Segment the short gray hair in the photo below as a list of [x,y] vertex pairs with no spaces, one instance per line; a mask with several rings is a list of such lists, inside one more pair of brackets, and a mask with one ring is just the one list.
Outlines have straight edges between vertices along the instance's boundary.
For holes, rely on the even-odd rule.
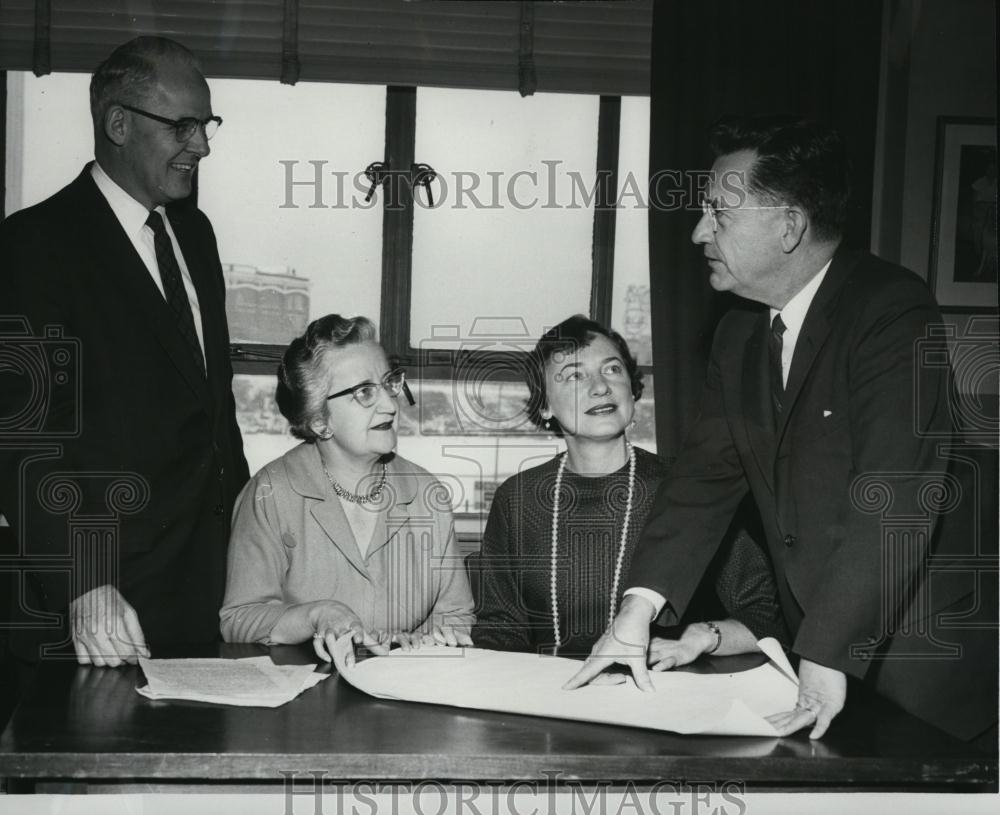
[[193,67],[200,72],[200,65],[194,54],[184,46],[172,39],[156,36],[139,36],[121,45],[95,69],[90,81],[90,101],[91,113],[95,126],[99,126],[110,106],[116,103],[123,103],[138,106],[150,92],[156,81],[158,68],[166,62],[172,62]]
[[277,372],[278,380],[276,399],[280,411],[289,423],[292,435],[307,441],[315,441],[318,437],[311,427],[314,422],[323,419],[327,384],[324,375],[324,359],[328,352],[339,347],[377,341],[377,331],[374,323],[364,316],[346,318],[336,314],[329,314],[310,323],[303,335],[293,340],[286,350]]

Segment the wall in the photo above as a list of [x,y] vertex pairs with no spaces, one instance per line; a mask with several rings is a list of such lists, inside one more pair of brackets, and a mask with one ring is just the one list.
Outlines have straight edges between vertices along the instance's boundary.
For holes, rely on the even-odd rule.
[[[891,164],[902,162],[902,189],[897,193],[885,188],[886,200],[898,202],[898,223],[884,221],[877,247],[880,253],[927,278],[930,248],[937,123],[938,115],[997,118],[996,9],[994,0],[901,0],[890,3],[883,83],[883,105],[888,118],[905,114],[905,129],[898,128],[899,121],[882,122],[888,138],[883,144],[887,183],[892,179]],[[887,86],[885,72],[886,67],[891,75]]]
[[[938,116],[997,118],[996,9],[994,0],[886,0],[884,27],[872,248],[881,257],[903,264],[927,280],[930,262]],[[969,438],[994,438],[998,405],[997,313],[974,315],[944,311],[945,319],[954,326],[954,337],[950,343],[957,389],[966,403],[957,419]]]

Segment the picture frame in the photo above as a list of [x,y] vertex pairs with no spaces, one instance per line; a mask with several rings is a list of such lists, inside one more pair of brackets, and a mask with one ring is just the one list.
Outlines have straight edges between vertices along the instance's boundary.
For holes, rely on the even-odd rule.
[[997,308],[997,140],[995,119],[939,116],[937,122],[937,142],[935,168],[932,231],[928,281],[942,310],[953,312],[995,312]]

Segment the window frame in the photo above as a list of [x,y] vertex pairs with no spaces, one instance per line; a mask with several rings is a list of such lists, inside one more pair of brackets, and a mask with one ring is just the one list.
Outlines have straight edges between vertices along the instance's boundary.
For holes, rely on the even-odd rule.
[[[411,184],[402,182],[415,162],[417,86],[390,86],[386,87],[386,115],[384,161],[388,171],[388,180],[379,191],[383,202],[382,271],[379,325],[381,343],[390,357],[408,370],[411,377],[444,380],[453,380],[455,371],[475,366],[477,370],[492,369],[497,380],[520,380],[528,355],[522,352],[485,352],[417,349],[410,344],[410,318],[413,264],[414,203]],[[601,95],[599,101],[590,303],[589,310],[591,318],[605,325],[610,324],[614,283],[614,262],[618,183],[618,160],[620,144],[621,96]],[[270,372],[282,356],[285,346],[234,342],[230,349],[235,373],[256,374]],[[652,373],[652,366],[640,366],[645,373]]]
[[[415,161],[417,86],[386,86],[384,161],[388,165],[390,181],[379,190],[383,200],[381,293],[379,323],[381,341],[388,355],[416,378],[453,380],[455,370],[492,369],[497,380],[520,380],[528,356],[522,352],[490,352],[435,350],[430,352],[410,346],[410,321],[414,208],[411,183],[399,183],[401,168],[409,168]],[[600,95],[599,102],[590,304],[590,318],[609,326],[612,311],[621,111],[621,96]],[[272,374],[285,349],[285,345],[240,342],[230,343],[230,357],[234,373],[241,374]],[[7,71],[0,71],[0,147],[6,148]],[[0,162],[0,194],[6,187],[6,160]],[[197,203],[197,174],[191,200]],[[642,365],[640,370],[651,375],[652,365]],[[0,219],[5,215],[0,197]]]

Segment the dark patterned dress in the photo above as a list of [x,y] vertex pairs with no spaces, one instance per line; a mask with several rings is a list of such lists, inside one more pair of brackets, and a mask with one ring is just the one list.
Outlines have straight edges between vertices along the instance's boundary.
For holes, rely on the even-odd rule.
[[[559,457],[511,477],[498,488],[490,510],[480,555],[472,574],[477,601],[477,623],[472,633],[476,646],[498,650],[551,652],[555,643],[551,602],[551,537],[554,491],[559,461]],[[562,644],[558,655],[586,657],[607,626],[612,602],[611,594],[627,499],[629,467],[628,461],[618,472],[592,479],[564,470],[560,499],[556,585]],[[763,549],[744,533],[724,543],[684,622],[731,617],[745,624],[757,637],[773,636],[786,644],[787,634],[777,601],[772,570]],[[612,606],[617,610],[628,583],[632,556],[659,485],[669,466],[655,455],[637,447],[633,505],[620,581]],[[652,632],[679,637],[680,630]]]

